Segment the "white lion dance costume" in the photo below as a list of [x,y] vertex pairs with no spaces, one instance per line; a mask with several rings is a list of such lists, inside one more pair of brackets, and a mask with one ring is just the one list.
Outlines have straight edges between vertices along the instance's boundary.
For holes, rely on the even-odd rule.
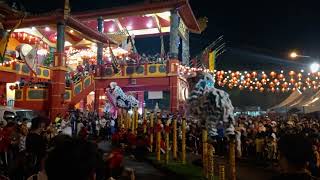
[[[138,107],[139,102],[136,98],[131,95],[126,95],[123,91],[117,84],[116,82],[111,82],[110,84],[110,88],[111,89],[107,90],[107,95],[108,97],[111,102],[112,105],[117,107],[127,109],[127,110],[133,108]],[[109,98],[110,97],[111,95],[111,98]]]
[[225,131],[225,135],[234,135],[234,124],[235,124],[233,112],[234,108],[228,94],[225,91],[214,88],[214,79],[212,75],[208,73],[204,73],[200,75],[201,79],[197,83],[194,90],[191,93],[188,102],[189,111],[190,115],[197,119],[201,121],[202,126],[207,128],[209,136],[213,137],[218,135],[217,130],[217,125],[222,123],[224,127]]

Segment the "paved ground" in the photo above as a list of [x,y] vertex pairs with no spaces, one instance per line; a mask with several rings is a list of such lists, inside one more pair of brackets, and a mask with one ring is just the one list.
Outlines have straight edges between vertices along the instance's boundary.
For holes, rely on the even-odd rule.
[[[165,179],[168,180],[169,177],[148,163],[143,161],[141,162],[139,162],[130,158],[126,156],[124,160],[124,163],[125,167],[129,168],[133,168],[135,171],[135,175],[137,180],[161,180]],[[106,142],[102,142],[98,144],[99,148],[105,151],[109,151],[111,150],[111,146],[110,143]]]
[[[125,162],[124,162],[126,167],[133,168],[135,169],[136,179],[139,180],[161,180],[165,179],[166,180],[175,179],[175,177],[171,177],[168,175],[155,168],[150,164],[146,162],[140,162],[133,160],[128,157],[125,157]],[[258,166],[255,164],[251,162],[247,161],[240,161],[242,162],[237,162],[237,179],[240,180],[268,180],[274,175],[273,171],[262,166]],[[106,151],[110,150],[111,147],[109,143],[105,142],[106,143],[100,143],[99,146]],[[187,156],[190,161],[194,160],[199,157],[195,157]],[[227,172],[227,168],[226,166],[226,170]]]

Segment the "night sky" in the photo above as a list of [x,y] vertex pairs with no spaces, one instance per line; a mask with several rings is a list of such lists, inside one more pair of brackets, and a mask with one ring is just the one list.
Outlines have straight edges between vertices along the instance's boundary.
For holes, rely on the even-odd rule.
[[[196,55],[219,36],[224,34],[224,40],[226,44],[226,52],[217,59],[217,69],[230,70],[276,70],[301,69],[304,65],[306,70],[311,61],[316,61],[316,59],[310,60],[305,60],[301,59],[296,61],[288,60],[288,55],[291,50],[298,50],[299,54],[309,55],[316,58],[320,56],[320,17],[319,4],[315,1],[290,1],[284,0],[254,1],[244,1],[226,0],[222,1],[204,0],[189,0],[196,18],[206,16],[208,19],[208,28],[201,34],[192,34],[190,38],[191,52],[191,56]],[[235,105],[255,105],[259,104],[263,107],[268,107],[282,100],[286,95],[280,94],[241,92],[234,90],[229,91]],[[93,9],[97,8],[124,5],[128,3],[134,3],[134,0],[93,0],[89,1],[77,0],[71,0],[72,7],[74,11],[80,11],[89,8]],[[136,40],[136,45],[140,53],[144,52],[148,54],[153,54],[160,51],[160,41],[158,36],[153,38],[139,39]],[[24,4],[28,3],[28,7],[34,10],[38,10],[56,7],[49,3],[39,4],[37,0],[21,0]],[[168,42],[168,36],[164,39]],[[166,49],[168,49],[168,44],[166,44]]]
[[[308,69],[308,65],[313,61],[317,61],[316,57],[320,57],[320,18],[319,3],[313,3],[309,1],[304,1],[294,2],[281,0],[279,1],[261,1],[251,2],[226,0],[224,1],[210,1],[211,5],[209,5],[209,0],[190,0],[191,7],[193,8],[196,17],[208,16],[208,28],[200,35],[194,34],[190,36],[191,52],[192,57],[197,54],[220,35],[224,35],[224,39],[227,47],[225,53],[217,59],[217,69],[230,70],[281,70]],[[264,109],[268,108],[284,100],[288,95],[288,93],[278,93],[274,94],[269,92],[264,93],[224,89],[230,94],[234,106],[260,106]],[[311,56],[316,58],[312,60],[306,59],[301,59],[294,61],[288,59],[288,55],[291,50],[296,50],[302,54]],[[143,40],[144,43],[152,40]]]

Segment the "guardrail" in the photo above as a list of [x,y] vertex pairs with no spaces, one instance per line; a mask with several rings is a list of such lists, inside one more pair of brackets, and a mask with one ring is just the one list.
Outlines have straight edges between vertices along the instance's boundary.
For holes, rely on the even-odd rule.
[[[7,64],[0,66],[0,71],[11,72],[11,73],[15,73],[19,75],[26,76],[32,76],[33,74],[33,73],[27,65],[27,64],[19,62],[12,62],[14,63]],[[35,72],[38,78],[40,78],[48,80],[51,78],[51,72],[50,68],[42,66],[38,66],[36,69],[36,72]]]

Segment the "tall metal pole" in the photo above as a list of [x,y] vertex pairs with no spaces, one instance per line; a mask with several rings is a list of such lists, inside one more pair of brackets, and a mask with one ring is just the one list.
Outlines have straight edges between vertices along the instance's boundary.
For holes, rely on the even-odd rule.
[[[97,44],[97,64],[99,65],[103,64],[103,43],[99,42]],[[101,33],[103,33],[104,29],[104,21],[102,17],[100,17],[97,19],[98,25],[98,31]]]
[[171,11],[170,23],[171,21],[170,29],[170,54],[169,52],[170,59],[178,59],[179,51],[180,38],[179,35],[178,31],[179,29],[179,18],[177,10],[173,10],[174,11]]

